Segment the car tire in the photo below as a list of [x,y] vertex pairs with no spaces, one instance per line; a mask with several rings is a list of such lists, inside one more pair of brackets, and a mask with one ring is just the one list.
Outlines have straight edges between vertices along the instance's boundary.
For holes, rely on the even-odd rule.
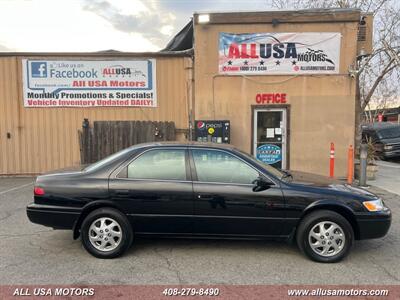
[[93,211],[84,219],[81,228],[82,243],[85,249],[92,255],[98,258],[108,259],[117,257],[123,254],[131,245],[133,241],[133,232],[132,227],[125,215],[124,215],[118,210],[111,208],[101,208]]
[[306,215],[298,227],[296,236],[297,244],[301,251],[311,259],[318,262],[333,263],[340,261],[348,254],[354,241],[354,234],[353,229],[349,222],[341,215],[335,212],[327,210],[318,210]]

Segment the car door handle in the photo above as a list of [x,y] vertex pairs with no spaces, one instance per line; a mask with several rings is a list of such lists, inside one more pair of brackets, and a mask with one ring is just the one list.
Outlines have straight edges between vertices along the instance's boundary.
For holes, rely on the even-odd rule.
[[198,195],[197,198],[203,200],[212,200],[215,198],[211,195]]
[[129,191],[127,190],[115,190],[115,194],[121,196],[125,196],[129,195]]
[[265,203],[265,207],[273,207],[274,205],[273,201],[265,201],[264,205]]

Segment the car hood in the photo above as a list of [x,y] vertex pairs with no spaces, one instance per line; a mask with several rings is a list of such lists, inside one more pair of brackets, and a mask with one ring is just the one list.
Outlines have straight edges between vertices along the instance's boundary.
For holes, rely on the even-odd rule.
[[365,197],[370,198],[376,198],[376,195],[368,191],[342,182],[342,181],[324,176],[308,173],[296,171],[290,171],[294,179],[289,183],[318,188],[346,193],[354,194]]
[[381,143],[386,144],[400,144],[400,137],[395,137],[393,138],[384,138],[380,140]]

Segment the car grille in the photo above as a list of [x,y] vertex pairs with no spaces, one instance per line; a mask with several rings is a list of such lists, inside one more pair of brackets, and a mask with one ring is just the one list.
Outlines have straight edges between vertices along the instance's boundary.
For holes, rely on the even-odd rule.
[[400,143],[389,143],[384,145],[388,146],[392,146],[393,148],[389,151],[395,151],[400,150]]

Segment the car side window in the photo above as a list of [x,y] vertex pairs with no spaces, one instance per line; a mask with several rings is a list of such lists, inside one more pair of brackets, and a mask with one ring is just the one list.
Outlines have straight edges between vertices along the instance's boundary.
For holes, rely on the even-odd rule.
[[165,180],[179,180],[183,181],[186,180],[185,149],[156,149],[145,152],[129,164],[127,170],[127,177],[134,179],[142,179]]
[[198,179],[198,181],[203,182],[228,183],[243,184],[251,184],[259,176],[259,172],[252,168],[246,163],[234,156],[224,151],[214,150],[193,149],[192,152],[196,170]]

